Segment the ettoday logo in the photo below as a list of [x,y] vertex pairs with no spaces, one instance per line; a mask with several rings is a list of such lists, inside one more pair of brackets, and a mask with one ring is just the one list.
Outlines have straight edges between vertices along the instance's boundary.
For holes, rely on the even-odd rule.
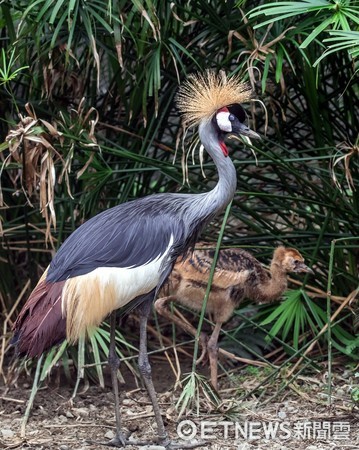
[[198,424],[191,420],[184,420],[178,423],[177,428],[178,437],[183,440],[201,439],[206,440],[221,439],[239,441],[248,441],[262,439],[270,440],[277,439],[284,441],[289,440],[304,440],[308,439],[315,440],[324,440],[328,439],[341,441],[350,439],[350,426],[349,422],[315,421],[299,421],[295,422],[283,421],[262,422],[256,421],[235,422],[227,421],[200,421]]

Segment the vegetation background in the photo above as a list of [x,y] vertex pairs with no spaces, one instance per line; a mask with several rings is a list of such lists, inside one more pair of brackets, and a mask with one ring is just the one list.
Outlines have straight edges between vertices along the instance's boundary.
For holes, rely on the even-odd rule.
[[[216,171],[210,159],[203,162],[203,176],[196,151],[192,165],[190,134],[182,151],[182,125],[173,101],[179,84],[188,74],[210,68],[240,75],[252,85],[258,99],[247,106],[249,122],[264,138],[252,145],[231,141],[232,157],[238,173],[238,187],[224,233],[222,245],[247,248],[265,263],[269,261],[273,249],[278,243],[298,248],[315,272],[315,276],[293,284],[282,303],[257,307],[246,305],[236,313],[240,319],[228,325],[221,344],[237,355],[269,361],[274,373],[306,353],[305,367],[329,371],[334,358],[348,365],[358,360],[359,337],[355,298],[358,282],[359,167],[358,162],[359,98],[358,75],[359,33],[359,5],[355,0],[308,0],[284,2],[233,1],[91,0],[3,0],[0,5],[0,83],[1,183],[0,314],[3,330],[0,367],[5,378],[5,356],[14,354],[10,344],[12,321],[57,248],[77,226],[100,211],[126,201],[157,192],[201,192],[209,189],[216,180]],[[109,331],[106,324],[79,353],[95,361],[105,360]],[[64,367],[77,349],[64,346],[47,358],[42,378],[61,355]],[[136,333],[128,328],[125,339],[119,334],[121,354],[129,355],[137,344]],[[215,244],[221,224],[221,218],[205,231],[203,238]],[[154,326],[171,337],[172,330],[155,319]],[[267,354],[275,348],[280,348],[283,356],[275,361]],[[189,183],[183,181],[182,166],[187,160]],[[97,376],[102,380],[102,366],[97,367]]]

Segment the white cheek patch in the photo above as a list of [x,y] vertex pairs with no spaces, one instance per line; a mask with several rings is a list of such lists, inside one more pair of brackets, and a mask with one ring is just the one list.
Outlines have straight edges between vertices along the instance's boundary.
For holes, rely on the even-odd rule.
[[225,132],[232,132],[232,124],[229,119],[229,116],[230,114],[231,113],[222,111],[222,112],[217,113],[216,117],[217,123],[220,129]]

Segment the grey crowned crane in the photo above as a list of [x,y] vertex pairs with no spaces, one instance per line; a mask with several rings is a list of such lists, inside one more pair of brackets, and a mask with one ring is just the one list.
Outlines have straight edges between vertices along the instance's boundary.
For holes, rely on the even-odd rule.
[[124,203],[105,211],[90,219],[73,232],[61,246],[22,309],[14,326],[14,338],[19,354],[25,354],[31,357],[38,356],[48,349],[66,338],[73,344],[90,327],[98,325],[111,313],[111,336],[109,356],[115,400],[116,435],[109,445],[123,446],[128,442],[121,430],[117,379],[118,359],[115,352],[116,309],[126,306],[137,309],[140,319],[139,369],[153,406],[158,432],[158,442],[168,448],[177,448],[169,439],[165,429],[153,384],[147,350],[147,339],[146,330],[149,313],[157,293],[171,272],[177,258],[194,245],[201,231],[233,198],[236,187],[236,172],[224,141],[226,135],[239,134],[253,138],[260,137],[245,125],[245,113],[240,104],[250,100],[251,94],[250,88],[237,77],[227,78],[224,72],[218,75],[211,71],[191,76],[180,88],[176,98],[176,103],[187,126],[199,125],[199,136],[202,144],[217,166],[219,181],[210,192],[193,195],[177,193],[156,194]]
[[[235,309],[246,299],[258,304],[271,302],[280,298],[287,288],[288,284],[287,274],[292,273],[313,273],[312,269],[305,265],[303,257],[296,249],[280,246],[275,249],[268,272],[251,253],[239,248],[230,248],[220,250],[212,285],[205,311],[210,314],[215,326],[209,339],[203,332],[200,341],[202,348],[202,353],[198,361],[202,360],[208,352],[210,366],[211,382],[214,388],[218,388],[217,372],[218,368],[218,338],[223,324],[232,316]],[[185,322],[170,311],[168,305],[172,302],[184,305],[196,311],[201,311],[208,282],[208,277],[213,261],[214,251],[206,249],[206,243],[197,243],[193,253],[189,252],[184,258],[179,258],[165,284],[159,293],[159,297],[154,304],[158,313],[172,321],[195,337],[197,330],[189,323]]]

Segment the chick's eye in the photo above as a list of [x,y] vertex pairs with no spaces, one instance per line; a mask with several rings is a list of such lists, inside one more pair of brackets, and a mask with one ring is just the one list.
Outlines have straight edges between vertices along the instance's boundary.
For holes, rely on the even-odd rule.
[[235,116],[233,114],[229,114],[228,118],[229,120],[230,121],[234,121],[235,120]]

